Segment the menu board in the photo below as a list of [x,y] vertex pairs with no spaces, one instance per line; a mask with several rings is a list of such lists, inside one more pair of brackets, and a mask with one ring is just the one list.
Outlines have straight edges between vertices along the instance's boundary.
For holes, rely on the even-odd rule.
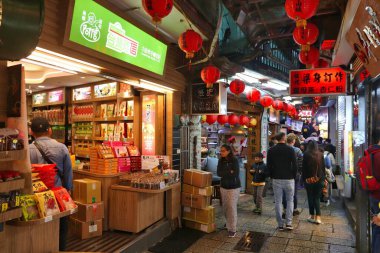
[[116,96],[116,91],[117,87],[116,82],[112,82],[114,83],[110,83],[95,85],[94,88],[94,92],[95,98],[107,97],[112,96]]
[[64,93],[63,88],[62,90],[58,90],[52,91],[48,93],[48,102],[51,103],[64,102]]
[[192,85],[192,97],[191,114],[195,115],[206,114],[227,114],[227,93],[226,89],[224,85],[220,83],[216,83],[211,88],[207,88],[205,84],[196,84]]
[[38,94],[34,94],[32,100],[33,100],[32,104],[34,105],[32,106],[44,104],[47,102],[47,93],[40,93]]
[[85,87],[73,89],[73,101],[77,101],[91,99],[91,87],[89,86],[90,87]]

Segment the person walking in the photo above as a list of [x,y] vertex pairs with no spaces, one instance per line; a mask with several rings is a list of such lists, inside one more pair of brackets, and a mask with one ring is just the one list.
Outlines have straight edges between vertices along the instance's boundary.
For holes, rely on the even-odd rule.
[[228,232],[228,237],[235,237],[237,230],[237,205],[239,197],[241,184],[239,177],[239,163],[236,157],[235,157],[231,148],[229,145],[225,144],[221,146],[220,153],[221,157],[219,160],[217,168],[217,174],[221,179],[221,184],[220,191],[222,199],[222,204],[224,213],[226,220],[226,225]]
[[307,146],[307,148],[303,156],[302,174],[302,178],[305,182],[305,186],[307,193],[310,217],[307,220],[312,223],[321,224],[320,196],[321,196],[324,185],[325,177],[325,164],[324,160],[323,153],[319,151],[318,145],[316,141],[310,141]]
[[[67,148],[64,144],[60,143],[55,140],[50,138],[52,130],[48,121],[46,118],[38,117],[32,120],[30,125],[31,133],[35,138],[34,142],[30,146],[30,159],[32,164],[56,164],[57,172],[55,179],[55,187],[61,186],[67,189],[67,191],[71,194],[73,183],[73,175],[70,155]],[[60,218],[59,243],[59,251],[65,251],[68,228],[68,216],[66,217]]]
[[265,184],[265,181],[267,173],[267,169],[265,164],[263,161],[264,157],[262,153],[259,152],[254,155],[254,163],[251,168],[250,173],[253,177],[252,181],[253,189],[253,199],[256,206],[256,208],[252,210],[255,213],[260,215],[262,212],[262,208],[263,192]]
[[280,230],[284,230],[284,224],[282,218],[282,203],[283,193],[284,191],[286,196],[287,202],[287,207],[286,216],[285,229],[289,230],[293,230],[292,222],[293,218],[294,200],[294,192],[295,180],[297,172],[297,165],[296,156],[293,148],[285,144],[286,134],[281,132],[282,133],[277,134],[276,137],[278,144],[268,150],[267,163],[267,168],[271,178],[273,179],[273,186],[275,202],[276,220],[277,218],[278,228]]

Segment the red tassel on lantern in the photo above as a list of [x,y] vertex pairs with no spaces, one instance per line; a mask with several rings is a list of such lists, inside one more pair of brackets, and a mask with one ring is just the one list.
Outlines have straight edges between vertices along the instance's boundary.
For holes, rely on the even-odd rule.
[[249,101],[251,102],[255,102],[259,100],[261,95],[259,91],[257,89],[253,89],[249,91],[248,91],[246,96]]
[[211,65],[202,69],[201,73],[201,77],[204,82],[206,83],[206,87],[208,88],[212,88],[213,84],[220,78],[220,73],[219,69],[214,66],[211,66]]
[[242,81],[238,79],[234,79],[236,80],[233,80],[230,84],[229,88],[231,92],[238,96],[239,95],[244,92],[245,88],[245,83]]
[[191,29],[190,29],[180,35],[178,42],[180,49],[186,53],[186,58],[189,59],[193,58],[195,53],[199,51],[201,49],[203,41],[201,37],[198,33]]
[[240,125],[248,126],[249,122],[250,121],[248,116],[244,115],[242,115],[239,117],[239,121]]
[[264,96],[260,98],[260,102],[263,107],[268,107],[272,105],[273,101],[272,97],[268,96]]
[[215,123],[217,119],[217,115],[207,115],[206,118],[206,122],[210,125],[214,124]]
[[282,110],[284,106],[284,103],[280,100],[275,100],[272,105],[275,110]]
[[157,24],[161,22],[162,18],[167,17],[165,16],[169,15],[172,10],[173,6],[173,0],[143,0],[142,3],[144,10],[152,17],[152,21]]
[[285,10],[289,18],[290,18],[296,21],[296,25],[306,27],[306,20],[312,17],[316,12],[318,8],[319,2],[319,0],[286,0],[285,5]]
[[221,125],[223,125],[227,123],[229,119],[228,115],[218,115],[217,120],[217,122]]
[[296,27],[293,32],[293,38],[295,42],[299,45],[309,45],[313,44],[317,41],[319,33],[318,27],[315,25],[311,23],[307,23],[306,28],[302,27]]
[[239,117],[236,115],[234,114],[232,114],[228,116],[228,123],[231,125],[235,125],[239,123]]
[[310,51],[301,51],[299,55],[299,61],[304,64],[306,65],[310,65],[317,61],[318,61],[320,54],[318,49],[314,47],[310,47]]

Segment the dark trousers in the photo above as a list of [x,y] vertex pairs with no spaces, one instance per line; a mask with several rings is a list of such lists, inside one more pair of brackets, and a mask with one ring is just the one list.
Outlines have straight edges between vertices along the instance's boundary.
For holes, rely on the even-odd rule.
[[[298,205],[297,191],[297,187],[299,183],[299,177],[298,174],[295,180],[294,197],[294,201],[293,199],[294,204],[294,208],[293,210],[297,209]],[[287,209],[287,205],[286,196],[285,192],[283,192],[283,202],[282,200],[283,208],[286,209]]]
[[305,183],[305,187],[307,192],[308,201],[309,209],[309,214],[312,215],[316,215],[320,216],[321,215],[320,206],[320,198],[324,184],[323,185],[323,180],[320,181],[314,184],[311,184]]
[[[372,253],[380,253],[380,226],[378,226],[374,224],[372,224]],[[370,202],[371,212],[376,215],[380,213],[380,208],[379,206],[380,200],[370,197]]]
[[67,216],[65,217],[60,218],[59,236],[59,250],[61,251],[65,251],[66,249],[66,243],[68,231],[68,227],[69,217]]

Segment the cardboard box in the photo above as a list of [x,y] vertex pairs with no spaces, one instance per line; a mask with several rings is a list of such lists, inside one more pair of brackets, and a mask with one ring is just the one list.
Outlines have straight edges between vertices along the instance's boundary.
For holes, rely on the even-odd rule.
[[186,184],[198,187],[206,187],[211,186],[212,182],[212,173],[200,170],[194,169],[187,169],[189,170],[184,170],[184,177],[183,182]]
[[84,239],[100,236],[102,235],[102,219],[88,222],[83,222],[76,219],[71,218],[70,221],[70,225],[72,233],[83,240]]
[[191,207],[195,208],[202,209],[206,208],[210,203],[210,198],[209,196],[195,195],[183,192],[182,193],[182,205],[184,206]]
[[211,196],[213,192],[213,187],[211,186],[201,188],[193,186],[187,184],[183,184],[182,189],[182,191],[188,193],[198,195],[207,196]]
[[208,224],[215,223],[215,210],[213,206],[209,206],[204,209],[199,209],[188,207],[183,207],[183,211],[182,215],[183,219],[192,221],[204,224]]
[[208,233],[210,233],[215,231],[216,227],[214,223],[208,224],[203,224],[191,221],[185,220],[184,221],[185,227],[187,227],[193,229],[199,230]]
[[71,217],[80,221],[84,222],[88,222],[98,220],[104,218],[104,206],[103,202],[96,203],[90,204],[84,204],[77,202],[76,203],[78,206],[78,212],[74,213]]
[[102,182],[94,180],[85,178],[84,179],[80,179],[74,180],[73,189],[74,200],[83,204],[89,204],[94,203],[101,202],[101,183]]

